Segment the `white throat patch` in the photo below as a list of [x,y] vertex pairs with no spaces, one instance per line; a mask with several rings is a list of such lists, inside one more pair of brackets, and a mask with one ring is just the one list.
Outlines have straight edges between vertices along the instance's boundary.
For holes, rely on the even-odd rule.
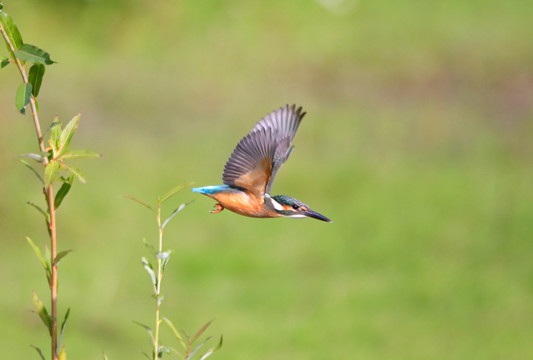
[[283,206],[277,202],[277,201],[272,198],[270,198],[271,201],[273,205],[276,210],[280,211],[284,210]]

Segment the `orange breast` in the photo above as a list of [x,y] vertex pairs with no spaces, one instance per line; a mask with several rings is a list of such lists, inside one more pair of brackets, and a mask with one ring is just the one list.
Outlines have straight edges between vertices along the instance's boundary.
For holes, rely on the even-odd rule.
[[263,203],[258,200],[254,195],[243,192],[232,192],[228,193],[222,192],[213,195],[213,197],[225,208],[236,213],[246,216],[253,217],[277,217],[278,214],[265,208]]

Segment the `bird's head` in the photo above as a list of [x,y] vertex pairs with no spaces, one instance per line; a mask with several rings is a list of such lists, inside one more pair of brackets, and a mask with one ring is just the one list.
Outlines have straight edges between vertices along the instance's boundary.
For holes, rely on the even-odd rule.
[[301,217],[309,217],[328,222],[332,222],[330,219],[310,209],[308,205],[294,198],[288,196],[282,195],[271,196],[272,204],[274,209],[280,216],[285,217],[292,217],[296,218]]

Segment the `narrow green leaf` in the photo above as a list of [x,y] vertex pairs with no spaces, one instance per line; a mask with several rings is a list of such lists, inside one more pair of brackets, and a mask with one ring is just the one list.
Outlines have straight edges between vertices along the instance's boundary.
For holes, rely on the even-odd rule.
[[78,168],[71,167],[63,163],[61,163],[60,166],[63,170],[64,169],[68,171],[76,177],[81,182],[85,184],[86,182],[86,180]]
[[221,335],[220,339],[217,345],[214,347],[208,350],[200,359],[201,360],[205,360],[215,352],[219,350],[223,345],[223,336]]
[[59,264],[60,260],[73,251],[71,250],[65,250],[67,251],[62,251],[57,254],[54,260],[52,265],[54,266]]
[[109,360],[108,357],[104,351],[103,354],[103,360]]
[[58,138],[61,131],[61,121],[59,119],[58,115],[56,115],[53,120],[51,124],[50,125],[49,130],[51,130],[55,127],[59,125],[59,130],[58,134],[57,132]]
[[187,339],[188,342],[190,338],[190,336],[185,330],[181,330],[179,331],[183,334],[181,335]]
[[149,209],[153,212],[155,213],[155,211],[151,206],[147,204],[143,201],[137,198],[130,195],[124,195],[121,197],[130,199],[140,204]]
[[33,302],[39,316],[43,322],[47,327],[51,336],[52,333],[52,320],[45,307],[41,300],[38,297],[34,291],[33,294]]
[[153,252],[155,253],[155,249],[153,245],[149,244],[146,239],[147,238],[143,238],[142,240],[145,246]]
[[168,263],[169,259],[170,258],[165,258],[162,262],[162,272],[164,272]]
[[22,157],[24,157],[32,159],[40,163],[41,163],[44,161],[44,157],[42,155],[34,153],[28,153],[24,154],[20,154],[19,156]]
[[50,133],[49,146],[53,148],[54,157],[57,152],[59,148],[59,142],[60,136],[62,129],[61,122],[58,117],[56,114],[50,126]]
[[60,137],[58,151],[58,155],[61,155],[67,152],[71,141],[72,137],[77,129],[81,115],[81,113],[72,118],[62,131]]
[[54,181],[60,164],[56,160],[52,160],[46,165],[45,170],[44,186],[47,187]]
[[191,344],[195,342],[196,339],[201,336],[204,331],[210,326],[213,320],[210,320],[194,335],[190,341]]
[[217,345],[214,349],[214,351],[216,351],[222,348],[223,344],[223,335],[221,335],[219,342]]
[[43,64],[44,65],[50,65],[56,63],[50,59],[50,54],[47,52],[33,45],[27,44],[22,44],[14,53],[20,60]]
[[42,360],[46,360],[44,355],[41,350],[41,349],[33,345],[29,345],[37,351],[39,355]]
[[175,210],[173,212],[163,223],[162,225],[162,229],[166,228],[165,227],[172,218],[178,213],[182,210],[188,205],[193,202],[191,201],[192,202],[182,204]]
[[164,353],[169,354],[171,353],[171,349],[169,347],[162,345],[160,346],[159,347],[158,357],[161,359]]
[[189,357],[188,355],[187,359],[192,359],[198,350],[202,348],[205,344],[207,341],[211,339],[211,337],[208,337],[206,340],[197,346],[196,346],[192,352],[190,352]]
[[[12,18],[6,13],[2,11],[0,14],[0,23],[7,35],[9,41],[15,50],[19,49],[23,44],[22,38],[19,31]],[[9,52],[13,57],[14,55],[11,48],[6,43]]]
[[30,82],[32,86],[32,94],[36,97],[37,97],[41,86],[43,77],[45,72],[45,66],[42,64],[34,64],[30,69],[28,77],[29,84]]
[[75,150],[64,153],[61,157],[64,159],[71,159],[86,158],[90,159],[91,158],[99,158],[103,157],[101,154],[93,151],[87,150]]
[[58,341],[58,348],[62,347],[61,346],[62,339],[67,321],[70,313],[70,308],[68,308],[64,317],[64,319],[61,325],[59,338]]
[[42,183],[44,184],[44,181],[40,174],[27,162],[21,159],[19,161],[34,173],[41,182]]
[[186,358],[178,351],[174,348],[172,347],[168,347],[168,348],[170,351],[170,353],[177,355],[182,359],[186,360]]
[[185,342],[183,338],[179,332],[168,318],[164,317],[163,318],[163,319],[165,322],[171,329],[175,336],[178,340],[184,349],[186,351],[188,347],[186,342]]
[[25,109],[28,104],[29,103],[32,91],[32,87],[30,83],[24,83],[20,84],[17,90],[16,97],[16,107],[18,111],[22,114],[25,114]]
[[54,205],[55,209],[59,208],[63,200],[68,193],[72,185],[72,179],[74,178],[70,177],[71,181],[69,182],[63,182],[62,186],[61,186],[56,195],[54,201]]
[[172,253],[171,249],[160,253],[156,253],[156,258],[162,260],[161,267],[162,265],[162,270],[164,271],[170,258],[170,254]]
[[154,339],[152,329],[148,326],[136,321],[134,321],[132,322],[144,328],[147,332],[151,338],[153,343]]
[[164,352],[166,352],[166,349],[164,345],[161,345],[160,347],[159,345],[155,352],[156,354],[157,352],[157,359],[161,359],[163,355]]
[[33,249],[35,254],[41,263],[45,271],[47,276],[48,282],[50,282],[51,274],[51,269],[49,265],[49,261],[43,256],[41,251],[38,246],[34,244],[32,240],[28,237],[26,235],[26,238],[28,242]]
[[142,257],[141,260],[142,263],[144,268],[145,268],[149,275],[152,282],[154,288],[154,292],[156,291],[157,285],[157,279],[155,273],[151,264],[145,257]]
[[49,215],[46,211],[36,204],[30,201],[28,201],[27,204],[31,206],[41,213],[45,218],[45,220],[48,224],[49,220]]
[[141,261],[144,266],[148,266],[149,268],[153,270],[153,266],[152,265],[146,258],[147,257],[143,257],[142,256]]
[[163,195],[159,201],[159,203],[162,203],[168,199],[181,190],[195,183],[193,182],[188,182],[190,183],[181,184],[176,186]]
[[2,60],[0,66],[0,68],[3,68],[10,64],[10,63],[9,59],[6,58]]
[[51,259],[51,255],[49,247],[46,244],[44,247],[44,257],[46,260],[48,268],[51,269],[51,268],[50,264],[49,259]]

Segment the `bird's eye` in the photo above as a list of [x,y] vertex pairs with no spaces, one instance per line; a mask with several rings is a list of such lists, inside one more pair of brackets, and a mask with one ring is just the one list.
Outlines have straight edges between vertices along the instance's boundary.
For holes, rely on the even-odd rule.
[[297,204],[293,204],[295,205],[292,205],[293,209],[297,210],[299,207]]

